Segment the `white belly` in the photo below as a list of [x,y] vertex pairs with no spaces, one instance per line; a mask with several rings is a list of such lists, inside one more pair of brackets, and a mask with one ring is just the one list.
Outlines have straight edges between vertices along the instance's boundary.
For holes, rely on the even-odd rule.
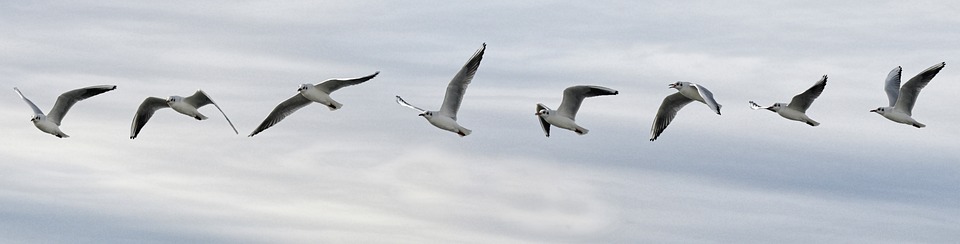
[[575,121],[566,117],[561,116],[557,116],[553,115],[555,116],[548,116],[544,119],[549,123],[554,126],[565,129],[573,131],[576,131],[579,126],[575,123]]
[[69,137],[59,129],[59,126],[52,122],[47,120],[39,120],[34,122],[34,124],[37,128],[46,133],[54,135],[62,138],[63,137]]
[[192,117],[196,118],[198,117],[202,119],[207,118],[198,112],[197,108],[196,108],[191,105],[184,102],[175,102],[170,104],[170,107],[174,110],[182,114]]
[[798,121],[806,121],[809,119],[804,113],[785,107],[780,109],[777,113],[781,116],[788,119]]

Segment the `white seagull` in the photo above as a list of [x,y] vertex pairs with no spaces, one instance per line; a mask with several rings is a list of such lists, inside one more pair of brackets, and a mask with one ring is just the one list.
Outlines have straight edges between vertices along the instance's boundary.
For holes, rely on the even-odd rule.
[[680,109],[692,101],[698,101],[704,103],[719,115],[722,106],[716,102],[711,92],[704,87],[694,83],[677,81],[677,83],[669,84],[669,88],[673,88],[679,91],[664,98],[653,123],[651,130],[651,136],[650,141],[655,141],[666,128],[674,118]]
[[55,104],[47,115],[46,115],[30,100],[25,97],[17,87],[13,88],[25,102],[32,108],[34,115],[31,120],[37,128],[44,132],[55,136],[59,138],[67,138],[69,136],[62,132],[59,127],[63,118],[71,107],[76,103],[82,100],[116,89],[116,85],[103,85],[99,86],[93,86],[72,90],[64,93],[59,96]]
[[826,85],[827,79],[827,75],[824,75],[820,80],[811,87],[802,93],[794,96],[789,104],[785,103],[776,103],[769,107],[764,108],[752,101],[749,101],[753,110],[766,109],[774,112],[785,118],[792,120],[803,122],[811,126],[818,126],[820,123],[808,117],[805,112],[811,105],[817,97],[819,97]]
[[375,73],[367,76],[356,78],[341,78],[329,79],[317,85],[307,84],[302,84],[298,89],[298,94],[280,103],[249,136],[249,138],[278,123],[286,117],[298,110],[314,102],[322,104],[326,106],[332,111],[341,108],[342,104],[332,99],[330,96],[333,92],[344,87],[360,84],[373,78],[379,74],[379,70]]
[[542,104],[538,103],[536,107],[536,114],[547,138],[550,136],[550,129],[551,125],[561,128],[573,131],[581,136],[585,134],[589,131],[575,123],[575,117],[584,99],[588,97],[611,95],[617,95],[618,91],[609,88],[598,86],[580,85],[582,86],[573,86],[565,89],[563,93],[563,98],[560,106],[557,110],[553,110]]
[[456,133],[462,137],[470,134],[471,130],[464,128],[457,123],[457,114],[467,87],[470,83],[479,67],[483,55],[485,50],[486,44],[484,43],[482,47],[474,53],[470,59],[461,69],[450,82],[447,88],[444,100],[439,111],[428,111],[414,106],[403,100],[400,96],[396,96],[396,102],[401,105],[411,108],[420,112],[419,116],[422,116],[431,124],[439,128]]
[[869,111],[877,113],[888,119],[898,123],[908,124],[918,128],[922,128],[926,126],[912,118],[912,110],[921,89],[927,85],[945,65],[945,61],[932,66],[918,74],[909,80],[900,88],[901,74],[902,69],[898,66],[889,73],[885,83],[885,90],[888,96],[889,102],[889,107],[881,107]]
[[139,107],[131,124],[130,139],[135,139],[144,126],[153,115],[156,110],[169,107],[180,113],[194,118],[198,120],[204,120],[208,118],[198,111],[199,108],[212,103],[223,115],[234,131],[238,134],[237,130],[232,123],[219,106],[210,99],[202,90],[199,90],[189,97],[171,96],[166,99],[155,97],[149,97],[144,100]]

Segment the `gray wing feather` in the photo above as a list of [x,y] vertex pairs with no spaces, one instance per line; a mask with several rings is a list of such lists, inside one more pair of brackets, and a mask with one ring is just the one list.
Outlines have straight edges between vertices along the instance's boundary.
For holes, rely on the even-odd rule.
[[190,104],[199,109],[201,107],[210,104],[214,105],[221,113],[228,122],[237,135],[238,133],[235,127],[230,120],[219,106],[205,93],[201,90],[197,90],[194,95],[184,98],[184,102]]
[[15,87],[14,89],[25,102],[26,103],[29,105],[34,112],[34,115],[43,115],[43,112],[30,100],[23,95],[19,89]]
[[912,111],[919,93],[938,73],[941,69],[945,67],[945,62],[941,62],[941,63],[934,65],[923,71],[906,82],[900,89],[900,96],[895,105],[895,109],[905,112],[907,114],[912,116]]
[[562,116],[574,119],[581,105],[584,98],[597,96],[612,95],[617,95],[618,91],[609,88],[598,86],[572,86],[564,90],[563,97],[560,107],[557,108],[557,113]]
[[693,100],[686,97],[678,92],[665,97],[658,111],[651,129],[651,136],[650,141],[656,140],[672,121],[675,117],[681,108],[693,101]]
[[[538,116],[539,121],[544,132],[546,137],[550,137],[550,131],[551,125],[542,117],[538,115],[537,118]],[[549,110],[549,108],[542,104],[538,103],[536,109],[537,113],[538,112],[542,110]]]
[[450,82],[447,87],[444,99],[440,109],[439,113],[450,117],[455,120],[463,98],[465,91],[472,80],[479,67],[483,55],[485,51],[486,44],[484,43],[480,49],[476,51],[470,59],[461,69]]
[[153,115],[156,110],[169,107],[165,99],[154,97],[148,97],[142,102],[137,111],[131,125],[130,139],[135,139],[141,130],[148,121]]
[[793,98],[787,107],[806,113],[804,112],[809,108],[816,98],[820,96],[825,87],[827,80],[827,75],[824,75],[820,80],[811,87],[802,93],[795,96]]
[[60,125],[63,118],[70,108],[76,103],[82,100],[107,92],[116,89],[116,85],[103,85],[99,86],[92,86],[73,90],[66,92],[59,96],[55,104],[52,108],[47,117],[51,121],[58,125]]
[[706,88],[697,84],[690,84],[695,88],[696,88],[698,92],[704,100],[705,103],[714,111],[719,115],[720,113],[720,108],[723,106],[716,102],[716,101],[713,96],[712,92],[711,92]]
[[889,102],[889,106],[892,107],[896,105],[900,92],[900,88],[902,68],[899,66],[890,71],[885,81],[885,91],[887,94]]
[[344,87],[360,84],[373,78],[379,74],[379,70],[373,74],[367,76],[355,78],[341,78],[329,79],[319,84],[315,85],[315,89],[316,88],[328,94],[328,95],[335,91]]
[[286,100],[275,107],[274,109],[254,131],[248,136],[251,137],[278,123],[286,117],[298,110],[313,102],[298,93],[298,94]]
[[403,100],[400,96],[396,96],[396,102],[401,105],[418,111],[418,112],[422,113],[426,112],[426,110],[419,108],[410,104]]

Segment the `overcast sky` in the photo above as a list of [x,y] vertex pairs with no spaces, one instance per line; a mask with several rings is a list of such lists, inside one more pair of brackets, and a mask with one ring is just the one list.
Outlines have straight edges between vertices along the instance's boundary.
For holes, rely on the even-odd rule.
[[[960,82],[956,59],[960,54],[960,3],[939,1],[653,1],[302,1],[142,1],[0,1],[0,83],[5,91],[0,106],[0,243],[560,243],[850,243],[957,242],[960,238],[960,113],[956,108]],[[395,94],[424,109],[438,110],[447,82],[483,42],[487,52],[459,110],[459,123],[474,132],[465,138],[433,127],[415,112],[394,103]],[[254,138],[246,137],[277,104],[295,94],[299,85],[337,77],[355,77],[381,72],[374,80],[332,94],[344,107],[332,112],[320,105],[309,105]],[[912,116],[928,126],[919,130],[867,111],[888,104],[882,83],[889,70],[902,65],[904,80],[941,61],[948,64],[920,95]],[[550,138],[545,138],[534,115],[536,102],[557,108],[565,87],[581,84],[603,85],[620,91],[619,95],[586,99],[576,121],[591,132],[583,136],[555,128]],[[129,125],[140,102],[149,96],[189,95],[201,88],[219,104],[241,131],[237,136],[212,105],[199,110],[211,118],[200,122],[169,110],[158,111],[136,140],[129,140]],[[18,87],[46,112],[61,92],[103,83],[118,85],[117,89],[76,104],[60,126],[71,138],[59,139],[36,129],[29,120],[32,113],[11,88]],[[679,80],[695,82],[709,88],[724,107],[720,117],[698,102],[687,105],[656,142],[648,142],[650,125],[662,98],[675,92],[666,85]],[[747,100],[767,105],[788,100],[828,74],[827,88],[806,114],[823,124],[813,127],[764,111],[750,111]]]

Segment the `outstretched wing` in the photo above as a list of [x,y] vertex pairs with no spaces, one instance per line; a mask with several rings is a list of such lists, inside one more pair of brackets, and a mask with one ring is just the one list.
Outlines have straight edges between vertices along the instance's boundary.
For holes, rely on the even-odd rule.
[[427,111],[426,110],[419,108],[410,104],[403,100],[400,96],[396,96],[396,102],[401,105],[418,111],[419,113],[423,113]]
[[912,116],[912,110],[921,89],[925,87],[938,73],[945,66],[945,62],[941,62],[941,63],[934,65],[923,71],[906,82],[900,89],[900,96],[895,105],[894,108],[907,114]]
[[805,111],[809,108],[816,98],[820,96],[825,87],[827,80],[827,75],[824,75],[820,80],[811,87],[802,93],[795,96],[788,105],[788,107],[805,113]]
[[[551,124],[550,124],[542,117],[538,115],[537,116],[538,118],[546,137],[550,137],[550,132]],[[549,111],[550,109],[544,105],[539,103],[538,103],[536,107],[536,111],[539,112],[543,110],[545,110]]]
[[483,43],[483,46],[478,50],[473,55],[470,59],[461,69],[450,82],[448,85],[443,102],[440,108],[439,113],[452,118],[456,120],[458,111],[467,87],[471,82],[475,74],[478,69],[487,44]]
[[142,102],[137,111],[131,125],[130,139],[135,139],[143,127],[147,122],[153,115],[156,110],[169,107],[166,100],[161,98],[153,97],[148,97]]
[[299,93],[277,105],[274,109],[255,130],[247,136],[251,137],[276,124],[291,114],[303,107],[310,104],[313,101],[311,101]]
[[116,89],[116,85],[103,85],[99,86],[92,86],[73,90],[66,92],[59,96],[55,104],[52,108],[47,117],[51,121],[58,125],[60,125],[63,118],[68,111],[76,102]]
[[367,76],[355,78],[341,78],[329,79],[319,84],[315,85],[315,88],[319,89],[325,93],[330,94],[335,91],[341,88],[345,87],[359,84],[369,80],[373,78],[379,74],[379,70],[373,74]]
[[194,95],[184,98],[184,102],[189,104],[199,109],[201,107],[210,104],[214,105],[218,109],[228,122],[237,135],[238,133],[235,127],[219,106],[205,93],[201,90],[197,90]]
[[681,108],[693,101],[685,96],[678,92],[664,98],[653,123],[651,130],[651,136],[650,141],[656,140],[672,121],[675,117]]
[[691,84],[698,92],[708,106],[719,115],[721,114],[720,111],[721,105],[715,101],[715,100],[712,93],[706,88],[700,85],[696,84]]
[[30,100],[24,96],[18,88],[14,87],[14,89],[25,102],[26,103],[31,107],[34,112],[34,115],[43,115],[43,112]]
[[900,88],[902,68],[899,66],[890,71],[885,81],[885,91],[887,94],[889,102],[889,106],[893,107],[897,102],[900,92]]
[[582,86],[574,86],[564,89],[563,98],[560,107],[558,107],[557,112],[560,115],[574,120],[584,98],[597,96],[610,95],[617,95],[618,91],[609,88],[598,86],[589,86],[586,85]]

